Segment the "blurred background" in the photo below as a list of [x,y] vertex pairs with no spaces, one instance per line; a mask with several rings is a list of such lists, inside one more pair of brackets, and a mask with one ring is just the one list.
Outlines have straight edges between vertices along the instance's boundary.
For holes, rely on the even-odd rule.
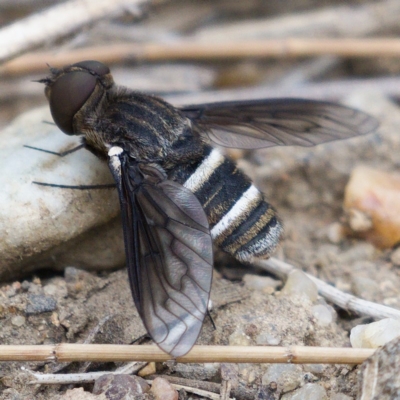
[[[399,45],[389,41],[399,35],[400,5],[397,0],[371,1],[363,0],[341,1],[273,1],[254,0],[235,2],[227,0],[175,0],[99,2],[81,2],[2,0],[0,4],[0,23],[3,28],[0,37],[3,63],[0,67],[0,126],[5,126],[15,116],[34,105],[45,104],[41,85],[31,82],[46,75],[47,64],[56,67],[86,59],[97,59],[110,65],[117,82],[139,90],[167,96],[175,103],[188,103],[243,98],[296,96],[338,100],[352,90],[374,88],[398,100],[400,96],[399,74],[400,66]],[[360,43],[357,39],[372,39],[385,38],[379,43]],[[219,95],[199,93],[224,89]],[[7,25],[19,21],[13,30]]]

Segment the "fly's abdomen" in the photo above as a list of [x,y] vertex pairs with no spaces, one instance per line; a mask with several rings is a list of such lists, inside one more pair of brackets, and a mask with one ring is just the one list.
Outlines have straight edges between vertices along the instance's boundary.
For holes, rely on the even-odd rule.
[[272,207],[265,201],[262,193],[253,185],[248,177],[240,171],[232,161],[226,158],[217,150],[207,146],[201,161],[190,168],[180,168],[180,173],[176,175],[177,180],[194,193],[201,203],[209,220],[212,238],[220,248],[240,260],[249,262],[255,257],[268,258],[278,244],[282,231],[282,227]]

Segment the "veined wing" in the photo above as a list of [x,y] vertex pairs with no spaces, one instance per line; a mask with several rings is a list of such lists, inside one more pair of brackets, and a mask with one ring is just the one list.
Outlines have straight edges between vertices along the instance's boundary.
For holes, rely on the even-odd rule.
[[311,146],[322,143],[369,133],[375,131],[379,125],[376,119],[363,112],[338,104],[318,101],[299,99],[269,99],[263,100],[223,102],[188,106],[180,109],[193,123],[194,129],[205,135],[215,144],[227,147],[250,149],[262,148],[283,145]]
[[138,311],[149,334],[160,348],[174,357],[182,356],[192,348],[200,332],[207,309],[211,285],[213,260],[212,243],[207,218],[199,202],[192,192],[177,183],[166,180],[155,183],[157,179],[151,167],[139,166],[122,153],[110,157],[110,168],[116,180],[120,195],[127,263],[133,297]]

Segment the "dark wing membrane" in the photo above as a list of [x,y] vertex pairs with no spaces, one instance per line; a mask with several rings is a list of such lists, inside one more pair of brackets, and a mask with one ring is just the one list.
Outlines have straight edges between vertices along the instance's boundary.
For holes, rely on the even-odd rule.
[[124,235],[128,268],[133,296],[139,313],[148,332],[154,341],[160,348],[174,357],[182,356],[192,348],[200,332],[207,309],[211,285],[213,260],[212,243],[207,218],[199,202],[192,192],[172,181],[165,181],[156,185],[145,181],[133,190],[131,179],[132,173],[127,173],[123,167],[121,173],[122,214],[124,227]]
[[193,127],[209,138],[214,143],[221,146],[248,149],[293,145],[304,146],[311,146],[322,143],[369,133],[375,131],[379,125],[376,119],[363,112],[337,104],[318,101],[299,99],[268,99],[266,100],[257,100],[214,103],[189,106],[180,109],[193,123]]

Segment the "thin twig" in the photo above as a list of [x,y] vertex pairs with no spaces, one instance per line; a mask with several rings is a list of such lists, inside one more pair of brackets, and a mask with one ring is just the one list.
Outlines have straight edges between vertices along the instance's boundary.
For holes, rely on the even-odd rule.
[[129,6],[131,12],[135,6],[137,9],[144,4],[147,0],[74,0],[60,4],[16,22],[0,30],[0,63],[12,58],[27,51],[48,43],[68,36],[85,26],[101,19],[115,17],[121,15],[126,12]]
[[222,383],[220,398],[220,400],[229,400],[230,396],[231,390],[232,385],[230,380],[223,380]]
[[[95,59],[107,63],[114,63],[129,59],[142,61],[191,60],[223,60],[247,58],[273,58],[306,57],[325,55],[331,55],[345,57],[400,57],[400,38],[339,38],[329,39],[287,38],[285,39],[271,39],[257,40],[209,42],[186,40],[164,43],[148,43],[118,44],[77,49],[57,54],[47,52],[27,54],[2,66],[0,72],[10,74],[42,71],[45,63],[58,67],[85,59]],[[0,47],[0,61],[6,57]]]
[[[343,292],[334,287],[311,275],[307,274],[308,277],[316,284],[318,291],[323,297],[342,308],[360,315],[368,316],[379,319],[386,318],[393,318],[400,319],[400,310],[364,300]],[[268,260],[256,260],[253,264],[269,272],[279,276],[280,278],[285,279],[290,272],[291,272],[297,269],[293,266],[275,258],[271,258]]]
[[[373,354],[374,349],[332,348],[297,346],[281,347],[247,346],[194,346],[189,353],[176,359],[177,362],[186,363],[196,362],[201,363],[221,362],[234,363],[301,363],[356,364],[360,363]],[[121,361],[147,361],[164,362],[172,358],[154,345],[143,345],[139,346],[100,344],[71,344],[63,343],[58,345],[0,345],[0,361],[55,361],[59,362],[84,361],[114,362]]]
[[101,376],[107,374],[116,374],[114,375],[123,374],[134,374],[144,367],[147,364],[144,362],[133,362],[123,366],[114,371],[108,371],[90,372],[82,373],[60,374],[45,374],[35,373],[27,371],[35,377],[35,381],[29,382],[32,384],[65,384],[88,383],[93,382]]

